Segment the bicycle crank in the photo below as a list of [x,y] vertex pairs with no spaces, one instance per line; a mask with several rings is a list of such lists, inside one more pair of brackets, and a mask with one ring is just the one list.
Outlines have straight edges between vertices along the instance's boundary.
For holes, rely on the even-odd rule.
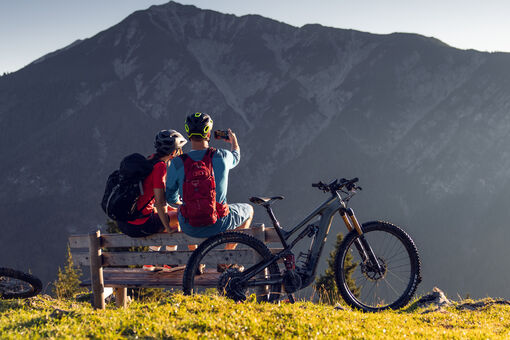
[[242,278],[242,273],[239,269],[235,268],[227,268],[220,276],[218,282],[217,288],[220,294],[232,299],[237,302],[246,300],[246,293],[247,289],[243,283]]

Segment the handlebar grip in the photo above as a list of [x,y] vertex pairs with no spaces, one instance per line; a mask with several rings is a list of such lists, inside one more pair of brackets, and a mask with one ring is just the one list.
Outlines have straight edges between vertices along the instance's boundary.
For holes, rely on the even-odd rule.
[[359,178],[355,177],[345,182],[344,184],[347,189],[347,190],[351,190],[356,187],[355,184],[355,183],[359,181]]
[[312,183],[312,187],[320,187],[321,185],[320,181],[319,183]]

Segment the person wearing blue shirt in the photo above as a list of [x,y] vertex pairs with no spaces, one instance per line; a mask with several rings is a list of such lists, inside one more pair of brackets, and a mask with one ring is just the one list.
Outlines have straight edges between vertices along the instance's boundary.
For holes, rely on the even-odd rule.
[[[231,150],[221,149],[217,149],[212,156],[212,165],[216,187],[216,200],[220,205],[228,205],[228,215],[218,218],[216,223],[206,226],[197,227],[191,226],[179,211],[178,216],[180,226],[182,231],[190,236],[200,238],[206,238],[227,230],[249,228],[253,217],[253,209],[251,205],[246,203],[238,203],[228,204],[227,200],[228,178],[230,170],[237,166],[240,160],[240,149],[238,144],[236,135],[229,128],[227,142],[231,144]],[[187,117],[185,127],[187,135],[191,142],[191,146],[192,150],[185,155],[195,161],[202,160],[209,148],[209,140],[210,140],[213,122],[209,115],[202,113],[196,113]],[[184,167],[184,163],[182,157],[176,157],[172,162],[167,172],[166,187],[166,199],[169,204],[173,206],[178,206],[184,203],[179,199],[183,196],[183,186],[185,174]],[[227,245],[226,250],[230,246],[235,245]]]

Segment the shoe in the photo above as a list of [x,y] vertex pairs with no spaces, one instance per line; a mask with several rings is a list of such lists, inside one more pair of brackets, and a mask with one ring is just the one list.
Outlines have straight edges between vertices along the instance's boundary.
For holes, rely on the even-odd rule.
[[147,271],[160,272],[158,271],[171,272],[181,270],[182,270],[186,267],[185,266],[171,265],[156,266],[154,265],[144,265],[143,268],[143,270]]
[[204,274],[206,265],[204,264],[199,264],[195,273],[195,275],[200,275]]
[[163,270],[163,268],[162,267],[158,267],[153,265],[143,265],[143,269],[144,271],[148,271],[155,272]]
[[235,269],[239,271],[239,272],[243,272],[244,270],[244,266],[237,264],[218,264],[217,267],[217,272],[221,273],[227,270],[228,269]]

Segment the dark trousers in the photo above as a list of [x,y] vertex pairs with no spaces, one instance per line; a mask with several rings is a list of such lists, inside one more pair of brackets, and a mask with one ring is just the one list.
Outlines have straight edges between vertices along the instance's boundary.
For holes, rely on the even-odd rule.
[[118,222],[118,225],[121,232],[131,237],[145,237],[157,233],[162,233],[165,229],[158,215],[152,212],[148,219],[144,224],[138,225],[131,224],[128,222]]

